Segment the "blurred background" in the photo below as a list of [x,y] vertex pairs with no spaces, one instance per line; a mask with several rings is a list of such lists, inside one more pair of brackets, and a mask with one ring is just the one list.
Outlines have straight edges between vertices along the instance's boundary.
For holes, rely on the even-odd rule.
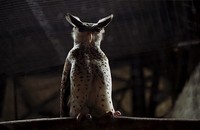
[[200,85],[200,65],[198,65],[200,58],[200,2],[196,0],[98,0],[0,0],[0,121],[49,117],[59,117],[59,92],[62,70],[66,55],[73,45],[73,41],[71,37],[72,26],[64,19],[67,12],[77,16],[83,21],[92,22],[97,22],[99,19],[114,13],[114,19],[106,29],[105,35],[101,45],[102,50],[106,53],[110,61],[110,65],[113,79],[113,101],[116,110],[120,110],[124,116],[145,117],[156,117],[163,118],[167,117],[174,118],[181,118],[200,119]]

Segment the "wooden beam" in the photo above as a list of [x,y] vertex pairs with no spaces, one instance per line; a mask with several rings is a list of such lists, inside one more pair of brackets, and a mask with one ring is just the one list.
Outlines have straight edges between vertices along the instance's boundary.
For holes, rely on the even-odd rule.
[[0,122],[0,129],[3,130],[20,130],[24,129],[31,130],[79,130],[156,130],[180,130],[195,130],[200,129],[200,120],[190,120],[170,119],[146,118],[142,118],[126,117],[120,116],[122,117],[112,119],[98,118],[100,119],[84,120],[79,122],[74,118],[67,118],[69,117],[63,118],[46,118],[40,119],[24,120],[14,121]]

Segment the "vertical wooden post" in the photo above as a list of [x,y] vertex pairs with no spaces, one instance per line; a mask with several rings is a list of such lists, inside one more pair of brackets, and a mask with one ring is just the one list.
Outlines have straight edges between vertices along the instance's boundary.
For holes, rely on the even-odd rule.
[[13,81],[14,93],[14,98],[13,96],[14,100],[14,108],[15,120],[18,120],[18,106],[17,93],[17,79],[14,73],[13,77]]
[[133,60],[132,65],[132,79],[133,83],[132,92],[133,96],[132,98],[133,104],[132,102],[133,106],[132,112],[133,110],[133,116],[138,116],[142,117],[145,116],[145,103],[144,92],[145,88],[144,87],[143,70],[143,66],[141,62],[140,56],[136,56]]
[[151,117],[155,117],[155,113],[156,107],[158,103],[158,101],[156,97],[157,97],[158,93],[159,77],[159,70],[160,72],[159,63],[157,67],[156,65],[155,67],[156,63],[155,61],[152,68],[153,68],[153,74],[152,81],[151,92],[149,104],[149,111],[148,115]]
[[0,118],[2,115],[2,111],[4,104],[5,88],[6,88],[6,75],[5,74],[1,74],[0,77]]

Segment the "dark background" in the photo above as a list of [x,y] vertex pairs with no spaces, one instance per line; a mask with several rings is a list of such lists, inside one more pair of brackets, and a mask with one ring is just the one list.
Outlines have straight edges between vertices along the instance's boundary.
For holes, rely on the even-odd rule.
[[65,58],[68,52],[73,46],[73,41],[71,37],[71,31],[72,27],[65,21],[65,16],[68,12],[79,17],[82,21],[93,22],[97,22],[99,19],[114,13],[114,18],[110,25],[106,28],[106,32],[101,47],[110,60],[113,78],[113,97],[115,108],[123,113],[123,115],[131,116],[154,117],[169,117],[178,96],[181,92],[186,82],[198,64],[199,60],[200,47],[199,43],[200,25],[200,2],[197,0],[183,0],[181,1],[175,0],[84,0],[0,0],[0,100],[0,120],[9,120],[48,117],[55,117],[59,116],[59,91],[62,69]]

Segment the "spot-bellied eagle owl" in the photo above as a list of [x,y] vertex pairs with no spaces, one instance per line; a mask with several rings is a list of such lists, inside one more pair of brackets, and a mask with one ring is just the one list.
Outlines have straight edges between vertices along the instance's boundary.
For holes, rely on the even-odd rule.
[[[68,114],[72,117],[76,117],[78,120],[84,117],[88,118],[92,118],[92,116],[97,117],[101,117],[106,115],[117,116],[121,115],[120,111],[115,111],[112,101],[111,97],[112,87],[112,82],[110,69],[108,59],[102,50],[101,51],[100,45],[103,35],[105,27],[112,21],[113,15],[101,19],[96,23],[89,23],[83,22],[77,17],[67,13],[66,19],[73,27],[72,36],[74,40],[74,46],[69,52],[66,58],[64,66],[63,71],[61,82],[61,110],[64,111],[66,102],[67,102],[65,96],[67,88],[70,86],[70,96],[68,103],[70,109]],[[70,81],[70,85],[67,85],[68,78]],[[61,116],[63,115],[61,111]]]

